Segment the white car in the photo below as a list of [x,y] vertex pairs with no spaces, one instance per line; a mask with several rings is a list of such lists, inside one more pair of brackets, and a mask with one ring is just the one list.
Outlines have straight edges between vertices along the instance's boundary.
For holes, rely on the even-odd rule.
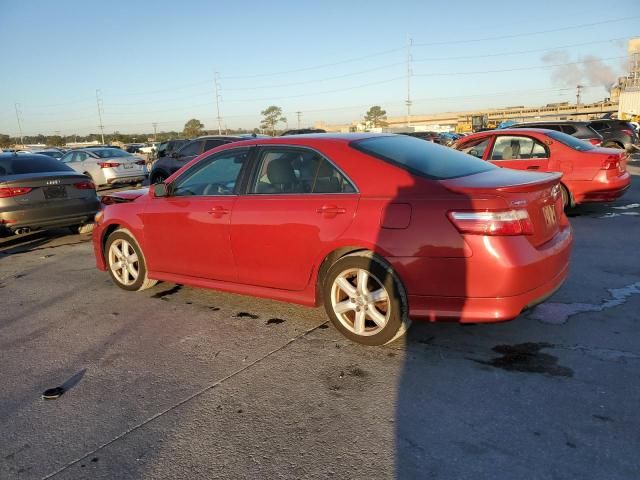
[[89,148],[85,149],[73,150],[63,156],[60,161],[77,171],[91,177],[97,187],[117,184],[142,182],[146,177],[148,173],[145,160],[139,157],[116,148]]

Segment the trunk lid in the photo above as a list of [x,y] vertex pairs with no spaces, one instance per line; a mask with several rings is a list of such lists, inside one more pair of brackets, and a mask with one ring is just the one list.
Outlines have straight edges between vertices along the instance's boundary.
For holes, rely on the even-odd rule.
[[96,197],[96,191],[92,188],[76,188],[76,184],[91,181],[88,177],[82,174],[70,173],[51,172],[47,173],[32,173],[22,174],[0,177],[0,188],[26,188],[30,191],[14,196],[3,198],[4,202],[11,202],[19,205],[30,204],[34,205],[39,204],[45,204],[58,203],[73,199]]
[[540,246],[553,238],[568,221],[564,215],[561,192],[559,184],[562,174],[558,173],[537,173],[501,168],[468,176],[439,181],[449,190],[466,195],[472,198],[483,195],[489,195],[503,199],[505,209],[526,210],[533,226],[533,233],[525,236],[535,246]]

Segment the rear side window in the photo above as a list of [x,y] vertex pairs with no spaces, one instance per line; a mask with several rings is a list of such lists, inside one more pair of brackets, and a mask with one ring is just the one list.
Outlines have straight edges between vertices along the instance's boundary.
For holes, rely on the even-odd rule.
[[197,155],[201,153],[201,149],[203,142],[201,141],[194,141],[194,142],[187,144],[180,149],[178,153],[182,156],[190,156]]
[[545,134],[551,138],[577,151],[586,151],[593,150],[595,147],[589,143],[567,134],[559,132],[549,132]]
[[471,175],[493,169],[499,168],[484,161],[453,149],[404,135],[388,135],[368,138],[351,142],[350,147],[393,164],[414,174],[436,180],[453,178]]
[[0,175],[12,175],[51,172],[76,172],[63,163],[53,158],[43,155],[34,155],[15,158],[4,158],[0,159]]
[[468,142],[462,145],[458,150],[478,158],[483,158],[484,154],[489,143],[491,137],[487,137],[483,139],[478,139],[474,141]]

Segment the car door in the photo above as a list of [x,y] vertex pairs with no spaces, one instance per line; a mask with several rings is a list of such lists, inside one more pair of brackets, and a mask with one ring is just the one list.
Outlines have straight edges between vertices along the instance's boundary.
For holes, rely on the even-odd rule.
[[528,136],[512,135],[497,135],[494,142],[488,159],[497,166],[522,170],[534,170],[547,171],[549,164],[549,149],[537,139]]
[[270,146],[260,148],[257,153],[254,172],[248,186],[247,194],[238,198],[233,210],[231,230],[231,243],[235,255],[239,282],[246,284],[297,291],[304,289],[308,283],[316,260],[324,245],[335,241],[351,224],[357,208],[359,196],[354,185],[331,161],[314,151],[303,148]]
[[246,164],[249,148],[240,148],[217,153],[200,161],[184,172],[168,186],[169,196],[149,199],[143,215],[145,250],[150,270],[179,275],[227,281],[235,281],[237,277],[230,241],[230,221],[237,196],[239,181]]

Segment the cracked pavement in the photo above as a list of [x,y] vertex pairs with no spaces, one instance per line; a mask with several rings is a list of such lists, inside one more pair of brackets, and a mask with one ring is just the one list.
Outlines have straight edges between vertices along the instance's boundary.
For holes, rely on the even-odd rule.
[[[135,294],[116,289],[106,274],[95,270],[89,237],[56,231],[0,240],[0,363],[0,479],[59,478],[331,478],[582,479],[586,478],[637,479],[640,474],[640,381],[640,302],[637,242],[640,237],[640,217],[611,213],[640,212],[640,169],[635,163],[632,189],[616,204],[580,207],[570,214],[576,240],[569,280],[547,303],[509,323],[492,325],[414,324],[406,338],[380,349],[353,345],[328,324],[323,310],[166,284]],[[58,400],[42,400],[42,391],[64,384],[70,388]]]

